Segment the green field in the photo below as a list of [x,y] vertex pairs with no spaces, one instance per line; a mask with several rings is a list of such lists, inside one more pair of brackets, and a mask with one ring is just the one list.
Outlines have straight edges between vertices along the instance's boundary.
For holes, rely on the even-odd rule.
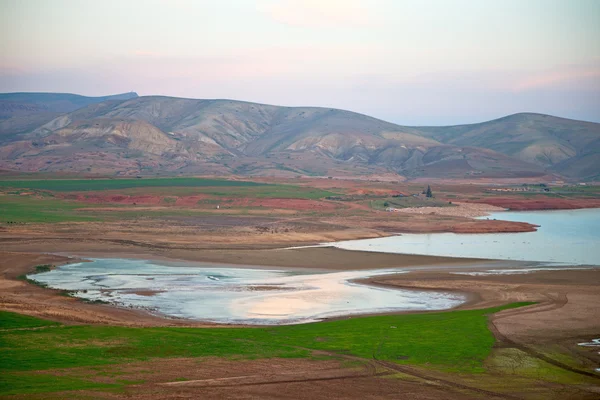
[[32,189],[62,192],[89,191],[111,190],[144,187],[238,187],[267,186],[268,184],[244,181],[236,181],[220,179],[188,178],[144,178],[142,179],[56,179],[34,180],[4,180],[0,181],[0,188],[26,189]]
[[5,223],[26,223],[30,222],[43,223],[51,223],[71,221],[73,222],[82,221],[91,221],[99,219],[93,216],[78,213],[76,209],[87,207],[91,207],[94,205],[88,205],[46,197],[41,198],[37,198],[26,196],[18,196],[6,195],[0,197],[0,222]]
[[214,187],[210,186],[204,187],[185,187],[175,186],[171,187],[143,188],[127,189],[118,191],[120,194],[135,195],[147,194],[180,196],[204,194],[216,197],[241,198],[270,198],[293,199],[311,199],[315,200],[335,195],[335,193],[329,191],[308,187],[292,185],[269,184],[265,185],[245,187]]
[[[336,353],[426,367],[448,372],[479,374],[485,371],[484,363],[496,341],[487,327],[487,315],[505,309],[523,306],[531,303],[516,303],[511,305],[481,310],[366,317],[299,325],[258,328],[134,328],[99,326],[67,326],[7,312],[0,312],[0,394],[47,393],[80,388],[119,389],[128,383],[117,380],[99,383],[97,377],[109,374],[111,365],[173,357],[223,357],[233,359],[280,358],[311,358],[313,350],[324,350]],[[76,367],[88,367],[95,372],[86,378],[76,374]]]
[[292,185],[271,184],[245,181],[235,181],[219,179],[189,178],[149,178],[147,179],[81,179],[63,180],[57,179],[35,180],[0,180],[0,189],[20,191],[27,189],[32,190],[40,190],[52,192],[89,192],[111,190],[126,194],[165,194],[178,195],[207,194],[215,196],[231,196],[284,198],[317,199],[335,195],[333,192],[307,187]]
[[[316,200],[336,194],[331,192],[313,188],[293,185],[267,184],[253,182],[195,178],[152,178],[148,179],[79,179],[67,180],[63,179],[29,180],[0,180],[0,191],[5,192],[0,197],[0,223],[47,223],[103,220],[126,217],[130,213],[133,219],[141,216],[135,207],[110,203],[97,204],[58,199],[56,193],[75,192],[86,192],[84,196],[93,196],[110,189],[111,194],[126,195],[148,195],[164,197],[160,206],[175,206],[176,196],[205,195],[211,196],[195,205],[200,209],[204,205],[223,204],[241,198],[256,199],[267,198]],[[154,217],[173,215],[195,215],[202,212],[193,208],[155,211],[145,211],[143,216]],[[106,204],[123,208],[109,212],[94,213],[78,211],[78,209],[98,207]]]

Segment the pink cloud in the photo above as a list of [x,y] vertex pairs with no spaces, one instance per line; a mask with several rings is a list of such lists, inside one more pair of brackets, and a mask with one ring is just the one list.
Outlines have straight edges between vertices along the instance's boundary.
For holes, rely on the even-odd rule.
[[[181,77],[227,81],[249,78],[284,78],[290,80],[302,79],[311,80],[318,76],[324,79],[332,79],[364,73],[369,70],[370,63],[382,53],[382,49],[372,46],[362,46],[338,46],[334,48],[326,46],[297,46],[292,48],[275,47],[234,51],[230,54],[194,56],[177,56],[146,50],[138,50],[131,52],[129,56],[111,59],[110,62],[97,63],[88,67],[95,70],[112,70],[118,65],[118,69],[149,79],[155,79],[169,77]],[[338,64],[344,65],[339,69]]]
[[162,54],[158,52],[149,51],[145,50],[136,50],[132,53],[136,56],[147,57],[157,57],[162,56]]
[[308,27],[317,27],[319,28],[337,26],[345,26],[352,27],[369,25],[373,23],[375,19],[370,9],[360,0],[280,0],[278,1],[262,1],[259,5],[259,10],[265,13],[275,20],[282,23],[293,26]]
[[596,66],[590,66],[586,67],[571,67],[560,69],[545,71],[527,76],[519,80],[513,85],[512,89],[517,92],[527,90],[577,84],[590,81],[595,82],[600,82],[600,67]]

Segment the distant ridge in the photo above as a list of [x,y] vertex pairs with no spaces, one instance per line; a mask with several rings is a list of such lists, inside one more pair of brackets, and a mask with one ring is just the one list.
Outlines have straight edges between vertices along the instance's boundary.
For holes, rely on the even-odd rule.
[[[201,174],[275,175],[279,176],[312,175],[322,176],[392,174],[410,178],[422,177],[467,179],[488,178],[541,178],[551,173],[574,179],[594,180],[600,178],[600,124],[531,113],[516,114],[483,123],[442,127],[415,127],[401,126],[349,111],[316,107],[284,107],[231,100],[186,99],[162,96],[138,96],[134,93],[92,98],[78,95],[43,93],[0,94],[0,105],[9,97],[14,104],[27,104],[32,108],[0,121],[0,168],[34,171],[91,172],[116,175]],[[35,111],[37,106],[56,110],[66,104],[77,109],[48,116],[49,111]],[[22,123],[18,126],[8,123],[18,117]]]
[[111,100],[125,100],[138,97],[137,93],[133,92],[97,97],[89,97],[76,94],[62,93],[36,92],[15,92],[13,93],[0,93],[0,103],[34,104],[43,107],[48,111],[53,112],[70,112],[88,105]]
[[444,143],[459,146],[474,146],[497,151],[520,160],[541,166],[551,171],[571,177],[592,179],[600,173],[600,124],[592,122],[580,121],[536,113],[518,113],[490,121],[476,124],[441,127],[423,127],[417,128],[421,134]]
[[13,93],[4,93],[0,94],[0,143],[9,139],[14,135],[26,132],[51,120],[61,114],[70,112],[89,105],[114,100],[125,100],[138,97],[137,93],[133,92],[107,96],[97,97],[88,97],[75,94],[60,93],[26,92],[17,92]]

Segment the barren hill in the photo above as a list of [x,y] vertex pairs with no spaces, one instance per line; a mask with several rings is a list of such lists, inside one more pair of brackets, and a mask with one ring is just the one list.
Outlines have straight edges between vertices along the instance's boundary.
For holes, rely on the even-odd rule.
[[13,135],[29,131],[51,120],[64,113],[70,112],[86,106],[92,104],[113,100],[123,100],[137,97],[136,93],[127,93],[109,96],[97,97],[88,97],[74,94],[60,93],[37,93],[20,92],[16,93],[0,93],[0,142],[10,140]]
[[473,146],[494,150],[523,161],[536,164],[557,173],[576,178],[588,178],[597,177],[600,172],[600,124],[596,123],[572,120],[547,115],[530,113],[519,113],[485,123],[444,127],[424,127],[416,128],[421,134],[444,143],[459,146]]
[[[24,132],[10,132],[11,140],[0,146],[0,167],[31,171],[89,171],[98,173],[122,175],[153,174],[205,174],[298,175],[352,175],[390,173],[411,177],[535,177],[560,169],[575,177],[597,175],[596,153],[588,154],[589,167],[582,167],[578,162],[568,166],[569,158],[552,157],[552,164],[545,164],[535,157],[527,157],[513,144],[502,145],[505,140],[509,143],[526,142],[528,123],[511,123],[513,116],[487,123],[457,127],[405,127],[344,110],[312,107],[283,107],[229,100],[201,100],[154,96],[114,99],[89,105],[56,117]],[[561,122],[559,133],[543,133],[553,126],[551,121],[536,130],[528,147],[545,149],[546,135],[560,136],[563,142],[572,141],[573,150],[565,145],[564,153],[577,155],[580,148],[591,150],[598,139],[598,124],[556,119]],[[585,126],[585,138],[580,137],[581,126]]]

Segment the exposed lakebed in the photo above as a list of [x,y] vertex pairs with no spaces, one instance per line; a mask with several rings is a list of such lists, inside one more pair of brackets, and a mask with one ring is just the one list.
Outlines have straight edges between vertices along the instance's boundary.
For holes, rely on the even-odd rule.
[[147,309],[166,316],[222,323],[257,324],[289,324],[315,321],[326,318],[349,315],[401,311],[444,310],[458,306],[467,299],[461,294],[381,288],[352,282],[357,279],[403,271],[397,270],[386,270],[327,272],[301,271],[197,266],[193,264],[179,265],[166,265],[160,262],[128,259],[92,259],[88,262],[65,265],[45,273],[29,275],[30,278],[54,288],[72,291],[76,296],[90,300],[100,300],[121,306]]

